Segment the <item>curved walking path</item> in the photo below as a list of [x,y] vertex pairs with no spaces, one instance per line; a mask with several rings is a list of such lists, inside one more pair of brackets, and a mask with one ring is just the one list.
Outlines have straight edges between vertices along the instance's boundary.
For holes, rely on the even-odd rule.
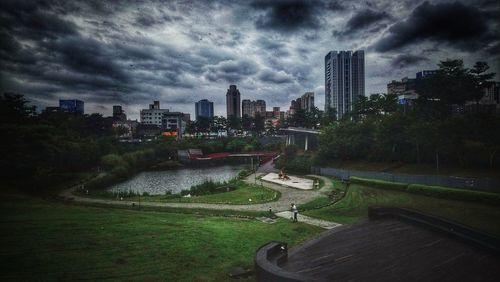
[[[258,172],[244,179],[246,183],[261,185],[280,192],[281,196],[278,200],[271,202],[256,204],[237,205],[233,204],[188,203],[158,202],[145,202],[143,201],[139,204],[144,207],[159,207],[182,208],[196,208],[218,210],[251,211],[268,211],[270,207],[274,213],[278,213],[290,210],[290,204],[295,203],[299,206],[314,199],[322,194],[319,190],[301,190],[278,185],[277,184],[261,181],[258,177],[264,174]],[[78,185],[63,191],[60,196],[67,199],[82,203],[88,203],[121,206],[127,206],[138,205],[137,201],[118,200],[91,198],[73,194],[80,187]],[[307,220],[303,218],[302,222],[324,227],[325,223],[318,224],[316,220]],[[313,175],[314,177],[326,179],[325,186],[332,183],[325,177]]]

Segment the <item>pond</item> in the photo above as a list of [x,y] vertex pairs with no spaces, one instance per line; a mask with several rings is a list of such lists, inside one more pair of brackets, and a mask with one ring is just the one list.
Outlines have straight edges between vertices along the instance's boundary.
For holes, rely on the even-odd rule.
[[162,195],[169,191],[174,194],[190,188],[191,186],[200,184],[208,180],[219,182],[228,181],[237,176],[240,170],[245,167],[241,165],[234,165],[232,166],[198,167],[196,168],[186,168],[174,170],[160,171],[151,171],[139,173],[130,179],[110,187],[109,190],[113,192],[124,192],[131,191],[142,194],[142,193],[146,192],[152,195]]

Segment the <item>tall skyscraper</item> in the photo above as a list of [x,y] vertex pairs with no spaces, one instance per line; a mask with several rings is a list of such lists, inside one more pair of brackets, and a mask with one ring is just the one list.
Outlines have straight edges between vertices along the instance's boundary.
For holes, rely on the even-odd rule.
[[230,85],[226,95],[227,116],[228,119],[230,116],[234,116],[241,119],[240,95],[240,93],[236,85]]
[[314,107],[314,92],[306,92],[305,94],[301,96],[301,106],[300,108],[308,112],[310,112]]
[[335,110],[338,119],[342,118],[348,112],[352,111],[353,105],[359,96],[365,96],[365,83],[364,50],[359,50],[355,52],[349,51],[330,51],[325,57],[325,112],[329,111],[331,108]]
[[195,103],[195,117],[197,121],[199,117],[212,118],[213,118],[214,114],[214,109],[213,102],[210,101],[206,99],[203,99]]

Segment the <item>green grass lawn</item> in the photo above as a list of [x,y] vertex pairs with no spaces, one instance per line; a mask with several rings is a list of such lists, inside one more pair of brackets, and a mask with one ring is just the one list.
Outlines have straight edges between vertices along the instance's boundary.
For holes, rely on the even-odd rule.
[[310,216],[341,223],[349,224],[358,222],[363,219],[367,218],[367,211],[369,206],[379,206],[404,207],[418,210],[427,213],[453,220],[471,227],[500,237],[500,207],[498,206],[469,202],[442,199],[396,191],[378,189],[355,184],[351,184],[345,197],[334,204],[324,208],[306,211],[304,214]]
[[299,205],[298,207],[301,212],[308,210],[317,209],[331,204],[337,201],[342,197],[345,190],[345,186],[340,180],[331,178],[327,180],[331,183],[327,183],[322,179],[324,187],[320,189],[321,195],[317,197],[306,203]]
[[[194,203],[206,203],[229,204],[255,204],[269,202],[278,200],[281,196],[279,192],[263,186],[250,184],[240,181],[236,189],[232,191],[220,193],[189,197],[173,197],[173,195],[155,195],[141,196],[140,201],[161,202],[171,202]],[[80,192],[75,192],[81,196],[85,196],[97,198],[104,198],[113,199],[117,197],[116,195],[104,190],[91,190],[89,195],[86,195]],[[134,201],[139,201],[139,196],[124,197],[125,200]]]
[[[324,230],[304,224],[292,224],[286,220],[280,220],[275,224],[267,224],[251,219],[212,217],[203,215],[138,211],[121,209],[86,207],[66,205],[27,198],[19,198],[14,201],[10,199],[2,199],[0,225],[2,246],[0,254],[1,273],[0,280],[4,281],[19,280],[142,280],[194,281],[223,281],[230,280],[227,275],[229,269],[233,266],[252,267],[255,251],[261,245],[271,240],[282,240],[294,245]],[[249,282],[256,278],[248,278]]]

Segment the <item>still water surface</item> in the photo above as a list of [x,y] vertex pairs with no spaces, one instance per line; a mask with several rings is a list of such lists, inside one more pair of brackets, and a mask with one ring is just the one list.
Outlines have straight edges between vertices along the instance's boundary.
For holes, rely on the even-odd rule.
[[124,182],[114,185],[109,188],[110,191],[116,192],[123,191],[121,192],[132,191],[140,193],[146,192],[153,195],[165,194],[166,191],[170,191],[174,194],[186,189],[189,189],[191,186],[200,184],[208,180],[219,182],[228,181],[233,178],[236,177],[243,166],[237,165],[239,166],[221,166],[198,168],[185,168],[176,170],[160,171],[150,171],[140,173],[128,180]]

